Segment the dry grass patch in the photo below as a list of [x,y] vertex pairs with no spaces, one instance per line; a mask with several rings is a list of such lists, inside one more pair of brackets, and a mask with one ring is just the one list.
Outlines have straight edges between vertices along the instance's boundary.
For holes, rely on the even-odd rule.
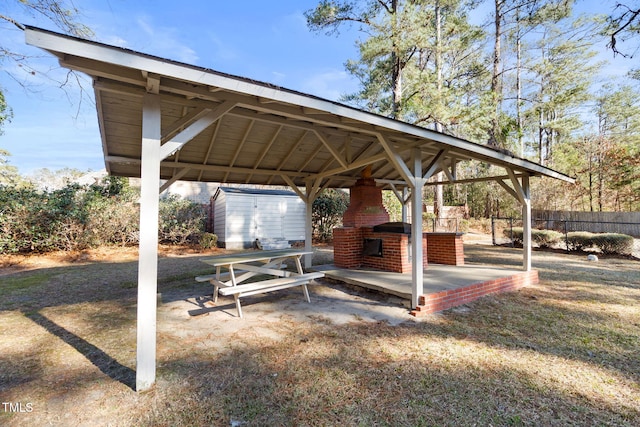
[[[239,320],[222,310],[194,317],[184,309],[197,297],[210,292],[208,285],[195,283],[192,277],[207,270],[197,255],[179,254],[160,259],[160,290],[162,297],[158,320],[158,380],[155,388],[143,394],[132,391],[135,362],[135,289],[137,264],[128,259],[86,261],[13,272],[2,277],[0,309],[0,397],[3,402],[32,402],[32,413],[0,413],[0,425],[118,425],[153,426],[208,425],[356,425],[421,426],[444,425],[640,425],[640,278],[637,261],[612,258],[591,264],[575,256],[534,252],[534,266],[540,270],[541,284],[517,292],[487,297],[466,306],[394,326],[356,316],[351,324],[337,324],[327,315],[296,316],[278,308],[283,300],[300,297],[294,293],[261,297],[247,303],[247,319]],[[478,246],[467,248],[468,263],[491,261],[495,264],[516,265],[521,261],[518,250]],[[386,300],[372,300],[372,311]]]

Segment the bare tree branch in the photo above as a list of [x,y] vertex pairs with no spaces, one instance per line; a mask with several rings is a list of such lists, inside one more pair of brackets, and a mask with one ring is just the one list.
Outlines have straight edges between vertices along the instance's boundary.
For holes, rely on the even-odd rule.
[[[622,52],[616,47],[617,43],[617,39],[620,34],[628,30],[634,23],[638,24],[640,20],[640,9],[633,9],[623,4],[618,3],[613,11],[623,9],[625,10],[617,17],[610,16],[610,21],[613,27],[617,29],[611,33],[609,42],[607,47],[613,50],[614,55],[620,55],[626,58],[631,58],[634,56]],[[638,33],[637,29],[631,31]]]

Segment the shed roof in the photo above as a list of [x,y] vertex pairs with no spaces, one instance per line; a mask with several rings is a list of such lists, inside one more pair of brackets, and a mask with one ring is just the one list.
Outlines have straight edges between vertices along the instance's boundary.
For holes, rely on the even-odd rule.
[[215,199],[220,191],[226,194],[245,195],[262,195],[273,196],[298,197],[296,193],[292,191],[267,189],[252,188],[226,187],[219,187],[214,196]]
[[513,176],[546,176],[572,182],[570,177],[543,166],[479,144],[364,111],[329,100],[249,79],[32,27],[26,27],[26,38],[28,43],[46,50],[58,58],[62,66],[88,74],[93,80],[106,169],[111,175],[140,177],[143,98],[148,91],[161,95],[162,157],[160,173],[161,179],[251,184],[303,186],[313,181],[316,187],[345,187],[353,184],[365,166],[372,165],[371,176],[381,182],[400,184],[407,181],[409,167],[418,155],[422,169],[445,172],[449,182],[469,182],[456,180],[455,166],[459,161],[474,159],[504,168],[505,173],[498,172],[498,178]]

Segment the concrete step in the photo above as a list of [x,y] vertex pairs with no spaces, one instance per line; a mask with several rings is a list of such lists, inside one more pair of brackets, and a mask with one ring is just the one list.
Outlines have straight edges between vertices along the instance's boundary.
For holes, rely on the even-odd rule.
[[256,239],[256,245],[259,249],[264,250],[287,249],[291,248],[290,244],[287,240],[283,239],[271,238],[265,238],[263,239]]

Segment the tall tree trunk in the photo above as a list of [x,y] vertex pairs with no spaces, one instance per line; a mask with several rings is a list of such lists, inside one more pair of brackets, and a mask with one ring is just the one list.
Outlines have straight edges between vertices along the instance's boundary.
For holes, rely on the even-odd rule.
[[[592,213],[594,211],[593,200],[593,154],[589,148],[588,174],[589,192],[589,208]],[[587,142],[586,140],[585,138],[585,142]]]
[[499,119],[501,110],[502,96],[501,71],[502,60],[501,53],[502,22],[503,18],[503,13],[502,8],[504,4],[502,0],[494,0],[495,11],[494,22],[494,28],[495,32],[494,37],[493,67],[492,71],[491,90],[494,103],[494,108],[489,139],[489,144],[496,146],[500,146],[501,142],[499,137],[500,133],[500,126]]
[[517,132],[517,138],[520,158],[524,158],[523,126],[523,120],[521,110],[522,84],[521,79],[522,60],[521,55],[521,38],[520,11],[520,6],[516,10],[516,23],[517,27],[516,32],[516,55],[517,59],[516,70],[516,110]]
[[598,209],[600,212],[603,210],[604,176],[604,154],[603,156],[604,148],[604,139],[601,135],[598,142],[597,156],[598,180]]
[[[442,75],[442,41],[441,28],[442,24],[441,19],[441,15],[440,0],[435,0],[435,16],[436,38],[436,44],[435,61],[437,81],[437,90],[438,108],[441,113],[442,109],[442,102],[443,96],[442,92],[443,88]],[[436,219],[436,224],[439,224],[443,216],[444,199],[443,192],[443,185],[439,184],[435,186],[434,193],[434,212]],[[442,128],[441,117],[436,117],[435,127],[438,132],[442,132]],[[436,176],[436,182],[441,182],[443,179],[443,172],[439,172]]]
[[402,61],[397,42],[399,38],[398,29],[398,0],[393,0],[391,5],[392,21],[392,51],[391,55],[392,61],[392,90],[393,94],[392,107],[392,118],[402,120],[403,113],[402,108]]
[[538,164],[544,165],[544,127],[544,112],[541,107],[539,113],[538,146]]

